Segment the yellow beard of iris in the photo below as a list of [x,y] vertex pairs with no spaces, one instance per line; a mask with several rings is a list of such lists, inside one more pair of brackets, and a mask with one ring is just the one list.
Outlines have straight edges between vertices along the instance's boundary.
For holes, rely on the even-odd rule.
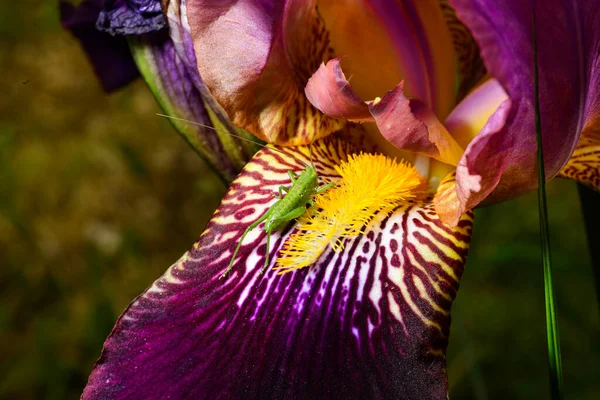
[[397,206],[423,192],[425,182],[414,167],[404,161],[398,162],[385,156],[362,153],[358,155],[351,155],[347,161],[335,167],[341,178],[337,186],[315,197],[314,206],[298,220],[297,231],[288,238],[276,262],[280,274],[309,266],[316,262],[329,245],[338,254],[344,247],[343,239],[360,235],[365,227],[367,228],[377,214],[389,215]]

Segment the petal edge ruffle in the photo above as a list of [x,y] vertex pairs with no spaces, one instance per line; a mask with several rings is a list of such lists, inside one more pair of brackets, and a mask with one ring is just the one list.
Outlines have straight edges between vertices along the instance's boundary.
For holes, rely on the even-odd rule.
[[340,64],[340,58],[335,58],[320,66],[316,73],[310,78],[305,90],[307,97],[312,104],[328,116],[361,122],[375,122],[380,133],[386,140],[398,149],[416,153],[420,153],[437,159],[447,164],[456,165],[461,157],[463,151],[430,109],[422,102],[416,99],[408,99],[404,94],[404,82],[400,83],[383,97],[364,103],[353,90],[343,73]]

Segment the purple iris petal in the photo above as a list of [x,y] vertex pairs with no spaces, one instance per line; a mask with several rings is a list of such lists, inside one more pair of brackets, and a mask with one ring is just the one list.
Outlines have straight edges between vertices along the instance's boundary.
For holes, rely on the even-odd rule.
[[66,2],[60,2],[60,17],[62,26],[70,31],[80,42],[104,90],[108,92],[118,89],[138,77],[139,73],[131,55],[125,38],[119,37],[114,37],[107,33],[98,31],[95,26],[97,19],[102,7],[103,0],[87,0],[76,7]]
[[172,43],[180,61],[185,67],[189,80],[196,88],[201,95],[207,107],[210,108],[214,115],[222,126],[231,132],[235,132],[236,128],[232,123],[225,112],[209,91],[197,68],[197,60],[186,16],[186,0],[170,0],[165,11],[169,27],[169,32]]
[[160,0],[105,0],[103,9],[98,18],[96,27],[100,30],[107,32],[113,35],[137,35],[157,31],[166,27],[167,23],[163,14]]
[[[499,81],[511,99],[510,109],[503,108],[498,111],[506,125],[488,127],[470,143],[459,165],[456,177],[458,193],[464,208],[472,208],[489,195],[488,202],[511,198],[537,187],[536,144],[534,125],[533,15],[535,11],[541,116],[545,164],[548,179],[558,173],[568,160],[576,146],[580,135],[600,110],[600,8],[595,0],[498,1],[494,0],[451,0],[459,17],[471,30],[481,49],[483,59],[490,74]],[[494,126],[499,119],[491,117],[489,122]]]
[[274,202],[279,185],[289,185],[288,170],[300,172],[312,158],[321,177],[336,178],[334,166],[356,149],[332,136],[313,144],[311,155],[307,147],[279,148],[279,153],[268,147],[260,151],[234,182],[199,241],[150,288],[130,305],[107,340],[83,395],[83,399],[168,398],[213,399],[447,399],[444,352],[447,344],[450,318],[449,312],[465,262],[472,225],[472,216],[465,215],[454,230],[444,226],[437,217],[430,203],[417,201],[400,205],[391,216],[379,218],[369,232],[354,239],[346,239],[344,249],[338,254],[328,247],[314,266],[278,276],[272,268],[277,253],[292,230],[292,224],[272,234],[270,251],[271,268],[261,275],[265,254],[265,233],[260,229],[253,230],[243,242],[231,272],[225,279],[220,279],[245,228],[263,214]]

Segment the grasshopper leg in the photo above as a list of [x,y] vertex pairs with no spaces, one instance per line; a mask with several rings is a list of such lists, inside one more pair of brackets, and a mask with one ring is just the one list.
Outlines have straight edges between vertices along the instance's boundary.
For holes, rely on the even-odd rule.
[[298,218],[303,215],[306,211],[306,207],[303,205],[300,207],[298,207],[292,210],[287,214],[286,214],[280,218],[285,221],[290,221]]
[[290,189],[287,187],[283,186],[279,186],[278,192],[279,190],[279,195],[278,199],[282,199],[283,197],[283,192],[284,190],[287,194],[288,193]]
[[267,231],[267,239],[266,246],[265,261],[263,267],[260,271],[259,274],[263,274],[268,266],[269,262],[270,241],[271,236],[271,232],[269,231]]
[[315,194],[319,194],[324,192],[335,186],[337,182],[331,182],[315,190]]
[[237,246],[236,247],[231,259],[228,267],[225,272],[221,275],[219,279],[225,278],[229,273],[232,270],[234,261],[244,239],[248,233],[254,229],[269,216],[269,212],[266,212],[263,216],[246,228]]
[[288,175],[293,185],[295,183],[297,178],[298,178],[298,175],[294,172],[292,170],[288,170]]
[[[306,209],[303,205],[302,207],[298,207],[290,211],[289,213],[282,216],[277,220],[279,220],[284,222],[291,221],[302,216],[306,211]],[[267,242],[266,247],[265,260],[264,265],[260,272],[260,274],[264,273],[269,264],[270,248],[270,240],[271,232],[267,230]]]

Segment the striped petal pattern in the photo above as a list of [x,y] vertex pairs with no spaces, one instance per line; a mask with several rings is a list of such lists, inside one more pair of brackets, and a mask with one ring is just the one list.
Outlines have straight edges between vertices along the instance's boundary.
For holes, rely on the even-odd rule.
[[430,200],[406,201],[389,216],[379,215],[360,237],[346,240],[340,254],[328,248],[314,266],[280,275],[272,269],[278,252],[294,228],[292,224],[273,234],[271,240],[271,265],[265,274],[258,274],[264,262],[266,237],[261,229],[253,230],[243,242],[232,272],[226,279],[218,279],[228,264],[243,231],[272,205],[279,186],[289,185],[288,170],[300,172],[311,158],[321,178],[336,179],[335,166],[357,150],[336,136],[331,136],[307,148],[264,148],[247,165],[235,181],[198,242],[158,280],[129,306],[108,338],[83,395],[83,399],[162,398],[290,398],[367,398],[372,399],[395,398],[445,399],[447,395],[444,358],[450,322],[449,314],[466,258],[473,221],[472,214],[465,214],[452,230],[439,221]]
[[483,78],[486,73],[486,69],[483,62],[478,45],[467,27],[459,20],[455,10],[450,5],[448,0],[438,0],[438,2],[451,35],[458,61],[459,85],[456,101],[462,100],[473,87]]
[[558,176],[571,179],[600,192],[600,137],[595,137],[585,134],[581,137],[576,149],[565,167],[563,168]]

